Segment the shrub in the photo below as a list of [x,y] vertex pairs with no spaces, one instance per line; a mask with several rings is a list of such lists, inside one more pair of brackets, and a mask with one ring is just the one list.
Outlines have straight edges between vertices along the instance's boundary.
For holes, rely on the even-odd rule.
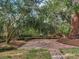
[[32,38],[32,35],[20,35],[18,40],[27,40]]
[[59,32],[63,34],[64,35],[68,35],[70,31],[70,24],[66,23],[68,22],[63,22],[59,28]]

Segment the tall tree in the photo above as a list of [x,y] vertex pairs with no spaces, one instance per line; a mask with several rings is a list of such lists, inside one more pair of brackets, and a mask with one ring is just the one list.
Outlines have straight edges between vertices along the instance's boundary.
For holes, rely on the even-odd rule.
[[5,35],[6,43],[9,43],[12,38],[16,36],[14,35],[18,32],[16,31],[20,31],[20,29],[25,25],[23,24],[27,24],[23,22],[26,22],[26,19],[29,14],[30,16],[30,11],[31,13],[32,9],[35,9],[36,4],[34,0],[28,0],[30,1],[26,0],[0,0],[0,13],[2,14],[1,18],[2,17],[4,22],[3,23],[4,27],[3,25],[3,31],[4,35],[3,33],[4,37]]

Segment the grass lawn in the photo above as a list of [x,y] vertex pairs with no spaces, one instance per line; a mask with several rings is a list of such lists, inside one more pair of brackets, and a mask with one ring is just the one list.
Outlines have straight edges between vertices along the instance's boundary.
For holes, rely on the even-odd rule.
[[67,56],[67,59],[79,59],[79,48],[64,48],[59,50],[61,51],[63,55]]
[[51,57],[49,51],[46,49],[33,49],[29,50],[15,50],[11,51],[3,52],[0,53],[0,59],[51,59]]

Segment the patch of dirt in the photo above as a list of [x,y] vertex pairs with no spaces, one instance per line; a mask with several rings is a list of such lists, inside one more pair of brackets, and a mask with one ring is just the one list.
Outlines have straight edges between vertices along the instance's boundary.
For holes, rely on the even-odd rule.
[[[62,53],[61,53],[59,49],[62,48],[72,48],[77,46],[75,46],[69,45],[58,42],[57,43],[58,39],[33,39],[35,40],[28,41],[26,44],[19,48],[20,49],[25,49],[38,48],[47,48],[49,51],[52,57],[52,59],[63,59]],[[60,57],[57,56],[58,54],[59,56]],[[55,56],[57,57],[54,57]]]
[[19,47],[20,47],[26,43],[25,41],[19,40],[13,40],[9,43],[12,45],[18,48]]
[[58,39],[35,39],[30,41],[29,41],[24,45],[21,47],[19,48],[26,48],[24,49],[31,48],[38,48],[36,47],[43,48],[53,49],[66,48],[72,48],[77,46],[75,46],[69,45],[58,42],[57,43]]
[[75,46],[79,46],[79,39],[74,39],[62,38],[63,39],[59,39],[58,42],[66,44]]

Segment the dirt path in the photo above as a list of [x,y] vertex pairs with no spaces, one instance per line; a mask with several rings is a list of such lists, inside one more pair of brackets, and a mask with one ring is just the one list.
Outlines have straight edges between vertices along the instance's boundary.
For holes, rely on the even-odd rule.
[[30,41],[29,41],[24,45],[21,47],[19,48],[21,49],[25,49],[38,48],[47,48],[50,52],[51,55],[53,59],[64,59],[60,51],[59,52],[59,48],[72,48],[77,46],[73,46],[64,44],[57,42],[56,43],[57,39],[35,39]]
[[26,44],[19,48],[27,48],[25,49],[30,48],[46,48],[53,49],[66,48],[72,48],[77,46],[73,46],[64,44],[57,42],[56,43],[57,39],[35,39],[27,42],[26,43]]

